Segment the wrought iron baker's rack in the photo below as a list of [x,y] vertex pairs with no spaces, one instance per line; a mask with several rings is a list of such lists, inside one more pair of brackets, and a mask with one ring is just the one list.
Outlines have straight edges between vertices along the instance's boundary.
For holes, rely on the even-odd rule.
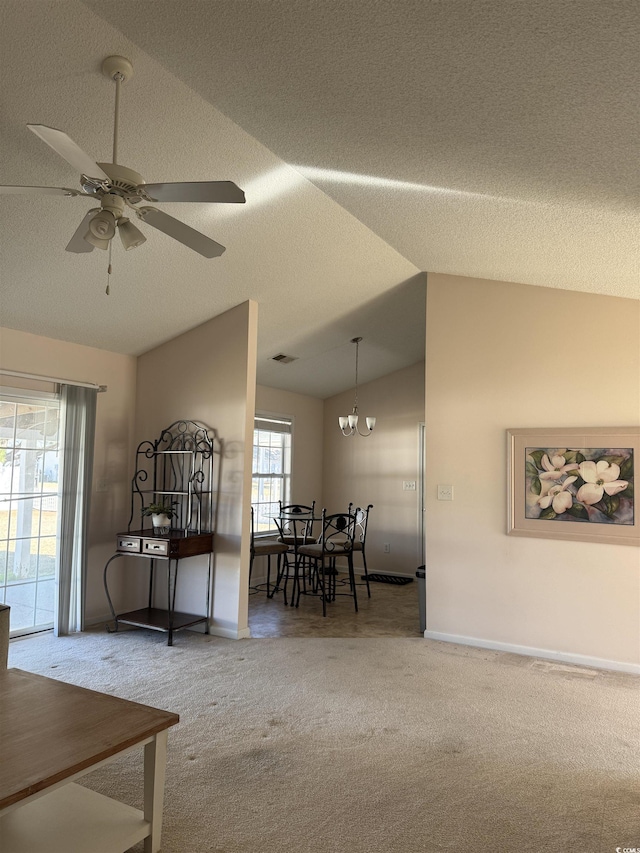
[[214,532],[215,526],[216,499],[222,447],[216,430],[194,421],[179,420],[164,429],[155,441],[144,440],[138,446],[135,459],[136,469],[132,479],[131,498],[131,508],[128,526],[128,531],[146,524],[142,511],[149,503],[170,503],[174,511],[171,527],[186,534],[193,533]]

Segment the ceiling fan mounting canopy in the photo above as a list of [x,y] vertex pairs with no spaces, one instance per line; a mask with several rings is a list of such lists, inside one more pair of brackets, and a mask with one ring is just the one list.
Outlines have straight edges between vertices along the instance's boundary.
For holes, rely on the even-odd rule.
[[131,62],[125,57],[117,55],[113,55],[105,58],[102,64],[102,71],[104,75],[115,81],[119,79],[123,82],[128,81],[133,75],[133,67]]
[[[98,163],[88,155],[64,132],[44,125],[28,124],[28,128],[80,173],[81,191],[62,187],[0,186],[0,194],[63,195],[69,197],[87,197],[100,200],[100,207],[88,211],[65,249],[71,253],[86,253],[96,248],[107,249],[118,228],[120,233],[125,250],[135,248],[145,242],[145,238],[123,213],[129,206],[141,220],[207,258],[217,257],[225,251],[225,247],[180,221],[147,204],[155,202],[245,203],[245,193],[232,181],[178,182],[147,184],[139,173],[118,163],[118,141],[120,85],[133,77],[133,65],[125,57],[114,55],[106,58],[102,64],[102,72],[116,83],[112,163]],[[148,203],[141,207],[136,207],[142,202]]]

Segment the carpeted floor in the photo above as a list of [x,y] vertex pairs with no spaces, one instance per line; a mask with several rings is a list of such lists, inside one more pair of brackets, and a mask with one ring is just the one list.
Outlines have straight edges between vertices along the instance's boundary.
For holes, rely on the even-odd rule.
[[[618,848],[640,847],[640,678],[417,639],[280,639],[229,641],[184,631],[168,649],[164,635],[129,630],[112,636],[95,630],[59,640],[47,634],[12,642],[8,664],[180,713],[181,723],[170,731],[162,850],[166,853],[429,853],[470,850],[486,853],[611,853]],[[141,750],[99,770],[83,780],[91,787],[141,807],[142,769]]]

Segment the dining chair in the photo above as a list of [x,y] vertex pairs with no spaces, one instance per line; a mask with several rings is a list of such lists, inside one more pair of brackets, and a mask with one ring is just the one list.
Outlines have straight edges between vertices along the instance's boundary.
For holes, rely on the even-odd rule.
[[319,520],[315,515],[315,499],[311,505],[297,504],[285,504],[279,502],[280,513],[279,518],[279,535],[278,540],[285,543],[289,546],[290,553],[294,553],[295,568],[294,579],[298,587],[298,595],[295,602],[299,602],[299,581],[301,576],[305,592],[308,566],[308,561],[299,561],[297,550],[299,545],[313,543],[318,540],[314,535],[314,523]]
[[306,542],[316,541],[313,537],[313,527],[316,520],[315,515],[315,499],[311,505],[295,504],[285,505],[279,500],[279,514],[280,518],[283,522],[283,532],[279,540],[291,544],[303,534]]
[[357,585],[366,585],[369,599],[371,595],[366,558],[366,538],[369,514],[374,505],[369,504],[365,509],[358,507],[353,510],[354,504],[350,503],[348,509],[349,513],[354,513],[356,517],[354,543],[354,552],[360,552],[362,555],[364,574],[364,582]]
[[[281,546],[287,549],[287,559],[280,565],[274,589],[270,597],[279,589],[283,590],[285,607],[289,604],[288,595],[288,589],[289,579],[293,582],[290,606],[299,606],[300,592],[300,571],[301,559],[299,555],[299,548],[304,544],[315,542],[315,539],[307,538],[307,519],[297,518],[291,520],[286,517],[280,516],[273,519],[278,529],[278,541]],[[303,567],[303,584],[306,592],[306,580]],[[292,556],[293,572],[289,560],[288,555]]]
[[[353,553],[356,517],[354,513],[339,513],[327,515],[323,508],[321,534],[317,543],[303,545],[298,548],[298,555],[312,561],[314,566],[314,577],[322,600],[323,616],[326,616],[326,603],[335,601],[337,595],[348,595],[353,596],[355,611],[358,612],[357,595],[353,563]],[[343,557],[347,559],[349,592],[337,592],[337,576],[339,572],[336,563],[338,557]]]
[[251,590],[255,593],[261,591],[260,587],[263,586],[263,583],[251,588],[251,578],[254,560],[256,556],[267,556],[267,572],[266,591],[269,598],[273,598],[273,593],[270,593],[271,583],[271,557],[276,554],[278,559],[276,577],[280,577],[282,561],[287,562],[288,546],[285,544],[272,538],[256,538],[255,533],[254,507],[251,507],[251,535],[250,554],[249,585]]

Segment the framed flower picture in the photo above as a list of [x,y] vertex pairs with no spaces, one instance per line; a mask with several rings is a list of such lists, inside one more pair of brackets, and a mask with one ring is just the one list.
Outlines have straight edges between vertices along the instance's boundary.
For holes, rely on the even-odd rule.
[[635,476],[640,459],[640,427],[594,428],[537,428],[508,430],[508,535],[564,539],[640,546],[640,504],[637,508],[634,496]]

